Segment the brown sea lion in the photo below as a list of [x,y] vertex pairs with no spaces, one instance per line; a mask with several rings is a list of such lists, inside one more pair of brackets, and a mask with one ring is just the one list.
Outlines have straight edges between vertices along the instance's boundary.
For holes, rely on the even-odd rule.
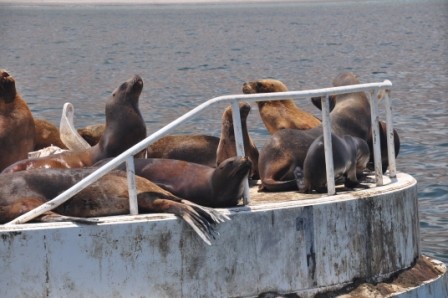
[[48,121],[44,119],[34,118],[35,130],[36,130],[35,135],[35,142],[34,151],[40,150],[53,145],[58,147],[62,149],[67,149],[67,147],[61,140],[58,128]]
[[[95,168],[85,168],[81,169],[37,169],[0,175],[0,223],[6,223],[52,199],[93,172]],[[129,214],[129,205],[128,186],[126,173],[122,171],[113,171],[104,176],[52,211],[43,214],[37,221],[64,221],[68,220],[83,222],[82,218]],[[204,241],[209,244],[213,233],[213,225],[224,221],[227,217],[214,210],[200,206],[176,196],[162,189],[148,180],[137,176],[136,178],[137,196],[139,212],[161,212],[172,213],[180,217],[195,230]]]
[[[231,157],[237,156],[233,122],[232,117],[232,110],[230,105],[225,110],[222,117],[222,124],[221,133],[216,155],[216,165],[220,165],[225,160]],[[239,102],[243,138],[245,155],[248,157],[252,164],[252,168],[250,178],[255,180],[259,180],[258,165],[259,152],[254,142],[249,135],[247,125],[247,118],[251,109],[250,105],[245,102]]]
[[219,142],[219,138],[214,136],[204,135],[168,135],[149,145],[147,149],[147,158],[159,158],[183,160],[213,167],[216,167],[216,154]]
[[20,160],[27,158],[27,154],[34,149],[35,128],[32,114],[27,105],[16,89],[14,78],[7,73],[5,69],[0,69],[0,172],[8,166]]
[[[251,161],[246,157],[238,157],[234,156],[222,161],[219,166],[215,168],[191,162],[171,159],[134,159],[135,169],[135,174],[150,180],[166,190],[178,196],[207,207],[231,207],[236,206],[243,195],[244,187],[244,180],[248,178],[251,168]],[[106,159],[94,165],[97,166],[105,164],[110,159]],[[125,169],[122,165],[120,169]]]
[[[321,121],[313,115],[299,108],[292,99],[286,99],[285,100],[269,101],[257,101],[260,116],[268,131],[272,134],[279,130],[289,128],[304,130],[310,129],[319,125],[320,125]],[[242,90],[244,94],[263,93],[280,92],[284,92],[288,91],[287,86],[279,80],[269,79],[262,80],[254,81],[244,83]]]
[[74,168],[90,166],[102,159],[116,156],[137,143],[146,137],[146,126],[140,113],[138,106],[138,102],[143,86],[143,81],[140,76],[136,75],[115,89],[112,95],[107,101],[105,110],[106,118],[106,129],[98,144],[90,148],[76,151],[70,151],[41,158],[22,160],[6,168],[3,172],[10,172],[40,168]]
[[[294,172],[297,167],[303,168],[303,164],[308,150],[313,141],[322,134],[322,127],[318,126],[308,130],[286,129],[277,131],[265,144],[260,153],[259,162],[259,167],[261,182],[260,190],[269,191],[277,191],[296,190],[297,188]],[[358,92],[345,94],[335,96],[335,104],[334,109],[330,112],[332,131],[339,136],[348,135],[360,138],[367,141],[371,127],[370,107],[369,102],[364,92]],[[346,85],[359,84],[359,81],[353,73],[340,73],[333,81],[333,86],[341,86]]]
[[[334,169],[334,176],[336,180],[344,178],[345,187],[352,188],[359,186],[358,177],[366,167],[370,157],[370,151],[367,142],[359,138],[346,135],[340,137],[333,133],[331,134],[332,142],[332,146]],[[299,191],[305,193],[309,193],[313,190],[322,193],[327,192],[327,184],[326,167],[323,135],[313,141],[308,150],[304,161],[303,170],[298,166],[295,170],[295,175],[297,180]]]
[[89,144],[92,146],[96,145],[99,141],[106,127],[105,124],[94,124],[81,128],[77,129],[78,134]]
[[[221,138],[205,135],[170,135],[164,137],[150,145],[147,150],[147,158],[159,158],[183,160],[209,166],[214,167],[224,160],[228,158],[236,155],[236,148],[231,107],[229,106],[224,111],[222,116],[221,133]],[[247,103],[240,103],[240,112],[243,137],[243,141],[245,145],[245,153],[249,158],[253,164],[254,171],[252,175],[254,179],[258,177],[258,150],[249,135],[247,128],[247,117],[250,111],[250,105]]]

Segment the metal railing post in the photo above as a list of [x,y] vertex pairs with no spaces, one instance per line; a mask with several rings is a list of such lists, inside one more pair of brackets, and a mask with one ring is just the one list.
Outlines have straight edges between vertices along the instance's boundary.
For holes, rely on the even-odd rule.
[[377,87],[374,91],[373,97],[371,92],[367,92],[370,104],[371,112],[371,122],[372,138],[374,158],[374,163],[376,182],[376,186],[382,186],[383,184],[382,167],[380,142],[379,127],[378,106],[378,102],[377,98],[379,89]]
[[134,156],[131,155],[126,158],[126,164],[127,178],[128,184],[129,202],[130,214],[133,215],[137,215],[138,213],[138,206],[137,195],[136,184],[135,173]]
[[389,173],[389,177],[394,178],[396,177],[396,167],[394,137],[393,125],[392,114],[392,107],[391,100],[389,96],[389,90],[387,90],[386,89],[384,101],[385,99],[386,117],[387,135],[388,153]]
[[327,187],[328,195],[332,195],[336,194],[335,186],[334,171],[334,166],[332,145],[331,130],[330,107],[329,100],[329,96],[327,95],[322,97],[321,96],[322,118],[323,135],[324,141],[325,161],[326,165]]
[[[236,146],[237,156],[244,157],[245,155],[244,143],[242,131],[241,118],[239,104],[238,100],[233,100],[231,106],[232,104],[232,117],[234,130],[235,140]],[[250,203],[249,188],[249,183],[247,178],[244,182],[243,204],[246,205]]]

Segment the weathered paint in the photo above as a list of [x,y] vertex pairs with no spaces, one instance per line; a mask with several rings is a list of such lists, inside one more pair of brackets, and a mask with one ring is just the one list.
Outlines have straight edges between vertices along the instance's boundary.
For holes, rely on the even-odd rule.
[[399,173],[394,181],[385,180],[385,185],[362,191],[344,192],[334,196],[306,195],[295,193],[260,194],[251,188],[252,205],[221,210],[230,215],[232,220],[217,227],[220,234],[211,246],[207,246],[188,226],[174,216],[162,214],[111,217],[99,225],[77,225],[69,223],[33,224],[0,227],[0,286],[3,297],[227,297],[256,296],[260,293],[271,291],[286,293],[296,292],[304,296],[341,287],[357,280],[376,282],[412,265],[419,255],[419,229],[416,182],[411,176]]

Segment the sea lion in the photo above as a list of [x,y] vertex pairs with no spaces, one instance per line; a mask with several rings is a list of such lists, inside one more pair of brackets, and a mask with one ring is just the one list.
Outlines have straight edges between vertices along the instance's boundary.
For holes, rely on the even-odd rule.
[[[367,142],[359,138],[346,135],[340,137],[333,133],[331,134],[332,142],[332,146],[334,169],[334,176],[336,180],[343,178],[345,186],[349,188],[353,188],[359,185],[358,177],[366,167],[370,157],[370,151]],[[309,193],[313,190],[322,193],[327,192],[327,184],[326,167],[323,135],[313,141],[308,150],[303,165],[303,171],[299,166],[295,170],[295,174],[298,184],[299,192]]]
[[219,138],[214,136],[204,135],[168,135],[149,145],[146,154],[147,158],[160,158],[182,160],[196,163],[212,167],[216,167],[216,154],[219,142]]
[[98,144],[88,149],[74,151],[70,151],[41,158],[22,160],[6,168],[3,172],[10,172],[40,168],[73,168],[90,166],[102,159],[116,156],[137,143],[146,137],[146,126],[138,108],[138,102],[143,86],[143,81],[140,76],[135,75],[115,89],[106,104],[105,110],[106,118],[106,129]]
[[[6,223],[44,203],[56,197],[56,196],[93,172],[95,168],[85,168],[81,169],[37,169],[0,175],[0,223]],[[112,171],[104,176],[52,211],[46,213],[36,220],[43,221],[67,220],[78,221],[82,218],[129,214],[129,205],[128,186],[126,173],[122,171]],[[202,239],[208,244],[213,236],[213,225],[225,221],[228,217],[208,208],[199,206],[193,203],[178,197],[162,189],[148,180],[137,176],[136,183],[139,212],[163,212],[172,213],[180,217],[195,230]]]
[[[246,157],[238,157],[234,156],[222,161],[219,166],[215,168],[191,162],[171,159],[134,159],[135,170],[135,174],[150,180],[166,190],[178,196],[207,207],[231,207],[236,206],[243,195],[244,189],[244,180],[248,178],[251,168],[251,161]],[[99,166],[104,164],[110,160],[106,159],[94,165]],[[119,168],[124,170],[124,165]]]
[[[381,157],[382,169],[383,175],[387,171],[389,164],[388,155],[387,132],[387,127],[385,121],[379,121],[379,133],[380,139]],[[375,168],[374,163],[373,148],[373,144],[372,133],[370,132],[368,139],[368,143],[370,151],[370,160],[367,168],[373,171]],[[394,141],[395,157],[397,157],[399,153],[400,147],[400,139],[397,130],[393,128],[394,137]]]
[[[173,135],[165,136],[147,147],[147,158],[159,158],[183,160],[213,167],[216,167],[219,163],[228,158],[236,155],[236,147],[231,106],[229,106],[224,111],[222,115],[221,134],[221,138],[205,135]],[[249,157],[253,165],[253,172],[251,176],[254,180],[258,178],[258,150],[249,135],[247,127],[247,118],[250,111],[250,105],[247,103],[239,103],[244,146],[245,150],[245,155]]]
[[[225,160],[231,157],[237,156],[236,145],[232,115],[232,109],[229,105],[225,110],[222,117],[222,124],[221,133],[216,155],[216,165],[220,165]],[[245,155],[248,157],[252,164],[252,168],[250,178],[254,180],[259,180],[258,165],[259,152],[254,142],[249,135],[247,125],[247,118],[251,108],[249,104],[245,102],[239,102],[243,139]]]
[[[320,125],[321,121],[313,115],[299,108],[292,99],[286,99],[285,100],[269,101],[257,101],[260,116],[268,131],[272,134],[279,130],[289,128],[304,130],[310,129],[319,125]],[[261,80],[244,83],[242,90],[244,94],[263,93],[280,92],[284,92],[288,91],[287,87],[282,81],[271,79],[264,79]]]
[[35,142],[34,151],[40,150],[46,148],[50,146],[56,146],[62,149],[68,149],[66,145],[62,141],[60,137],[59,129],[47,120],[38,118],[34,118],[35,130]]
[[32,114],[26,103],[16,89],[14,78],[8,74],[6,70],[0,68],[0,172],[8,166],[20,160],[26,159],[28,152],[33,151],[34,147],[35,129]]
[[92,146],[96,145],[99,141],[105,129],[105,125],[103,124],[94,124],[81,128],[77,129],[78,134],[90,145]]
[[[286,129],[279,130],[268,139],[260,153],[259,162],[259,168],[261,180],[260,191],[276,191],[297,190],[297,185],[294,172],[297,167],[303,168],[303,164],[308,150],[313,141],[323,133],[321,124],[316,127],[308,130]],[[371,126],[370,104],[364,92],[358,92],[345,94],[335,96],[335,105],[330,114],[332,131],[338,136],[349,135],[367,141],[370,132]],[[333,86],[341,86],[346,85],[359,84],[359,81],[353,73],[340,73],[333,81]]]

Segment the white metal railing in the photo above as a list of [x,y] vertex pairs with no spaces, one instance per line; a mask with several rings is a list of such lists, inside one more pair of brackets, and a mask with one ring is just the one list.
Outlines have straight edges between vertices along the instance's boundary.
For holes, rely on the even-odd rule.
[[[256,94],[249,94],[227,95],[213,98],[205,102],[173,121],[122,153],[50,201],[20,216],[5,225],[25,223],[46,212],[58,207],[80,191],[100,178],[124,162],[126,162],[127,174],[129,186],[130,213],[134,215],[138,214],[137,196],[135,180],[135,172],[133,156],[146,148],[152,143],[171,132],[175,128],[210,106],[220,103],[231,103],[237,151],[238,156],[245,156],[242,133],[241,120],[239,110],[239,101],[245,101],[250,102],[270,100],[281,100],[287,98],[298,98],[307,99],[311,97],[321,97],[322,105],[322,118],[326,165],[328,194],[335,195],[334,171],[331,138],[331,126],[329,106],[329,96],[356,92],[367,92],[371,107],[372,129],[376,183],[383,186],[378,116],[378,98],[379,91],[384,91],[384,99],[386,106],[387,137],[389,166],[389,177],[396,177],[396,172],[391,102],[387,91],[391,88],[393,84],[388,80],[378,83],[359,84],[353,85],[301,91],[296,91]],[[249,204],[249,185],[246,179],[243,199],[245,204]]]

